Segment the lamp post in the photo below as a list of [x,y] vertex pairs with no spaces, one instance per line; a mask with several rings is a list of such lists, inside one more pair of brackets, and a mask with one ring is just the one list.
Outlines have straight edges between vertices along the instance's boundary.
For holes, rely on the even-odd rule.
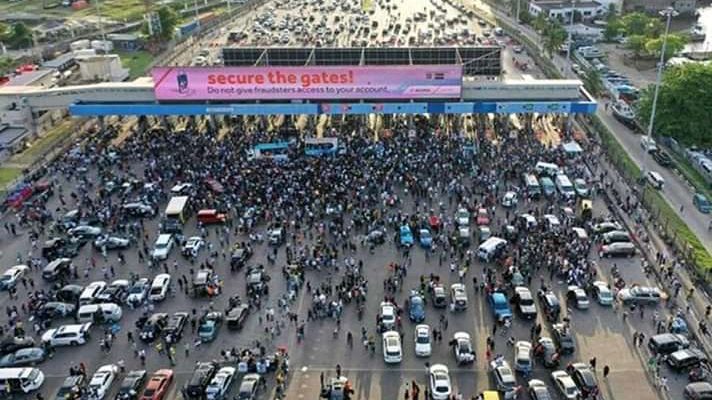
[[97,0],[96,4],[96,8],[99,21],[99,26],[100,32],[102,39],[103,42],[106,42],[105,32],[104,27],[101,10],[101,1]]
[[656,82],[655,86],[650,118],[647,133],[648,138],[649,140],[652,136],[659,92],[664,64],[664,60],[667,40],[671,22],[671,18],[678,15],[678,13],[672,6],[660,11],[660,15],[666,17],[666,26],[661,49],[661,55],[657,70]]
[[570,65],[571,51],[572,46],[573,38],[572,40],[573,34],[573,30],[575,15],[575,0],[571,0],[571,14],[570,25],[567,40],[567,48],[566,65]]
[[520,20],[520,10],[521,0],[516,0],[517,2],[516,13],[515,20],[517,24],[521,23]]

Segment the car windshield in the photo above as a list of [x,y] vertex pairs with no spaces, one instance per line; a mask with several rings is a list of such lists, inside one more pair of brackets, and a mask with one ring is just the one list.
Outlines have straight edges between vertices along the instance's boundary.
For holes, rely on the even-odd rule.
[[212,324],[204,324],[206,325],[202,325],[199,329],[199,333],[208,333],[212,332],[213,328],[212,329]]
[[143,396],[145,397],[149,397],[153,396],[153,395],[156,391],[156,390],[151,388],[147,388],[144,392]]
[[444,385],[440,385],[435,387],[435,391],[439,393],[446,393],[449,391],[449,387]]
[[426,335],[419,335],[417,338],[416,342],[420,344],[428,344],[429,342],[429,337]]
[[137,284],[133,286],[130,291],[131,294],[137,294],[141,293],[145,290],[145,286],[142,284]]

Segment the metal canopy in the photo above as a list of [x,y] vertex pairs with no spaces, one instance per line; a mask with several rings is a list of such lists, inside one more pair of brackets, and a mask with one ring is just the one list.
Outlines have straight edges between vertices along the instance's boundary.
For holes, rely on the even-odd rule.
[[307,48],[291,47],[226,47],[222,49],[224,64],[229,67],[256,66],[347,66],[374,65],[462,65],[464,76],[499,76],[502,70],[501,49],[496,46],[481,46],[479,47],[405,47],[389,48],[367,47],[325,48],[311,47]]

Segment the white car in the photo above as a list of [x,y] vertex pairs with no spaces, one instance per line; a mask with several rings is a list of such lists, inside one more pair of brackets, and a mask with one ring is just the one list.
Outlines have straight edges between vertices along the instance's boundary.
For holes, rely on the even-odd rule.
[[420,324],[415,327],[415,352],[416,356],[421,357],[426,357],[430,356],[432,352],[431,337],[431,331],[429,325],[425,324]]
[[547,227],[552,230],[557,229],[559,228],[561,224],[560,221],[557,216],[550,214],[545,214],[543,217]]
[[594,295],[600,305],[605,306],[612,306],[614,299],[612,292],[608,286],[607,282],[600,281],[596,281],[593,283],[594,291]]
[[514,360],[514,367],[515,371],[527,374],[531,372],[533,368],[532,349],[532,344],[527,341],[518,341],[515,343]]
[[165,300],[170,285],[171,275],[163,273],[156,276],[152,282],[149,294],[149,300],[155,302],[159,302]]
[[394,364],[402,362],[402,350],[400,336],[398,332],[394,331],[388,331],[383,333],[382,339],[383,341],[383,349],[384,361],[389,364]]
[[173,240],[172,235],[168,234],[161,234],[157,239],[154,245],[154,248],[151,255],[153,259],[158,260],[166,260],[172,249],[173,245]]
[[584,310],[589,308],[590,304],[586,293],[583,289],[574,285],[570,285],[572,286],[568,286],[567,296],[567,300],[570,305],[574,305],[578,309]]
[[433,364],[429,370],[429,382],[431,397],[434,400],[449,400],[452,391],[448,368],[442,364]]
[[150,282],[148,278],[140,278],[130,287],[127,299],[127,303],[136,306],[142,304],[147,299],[148,293],[150,289]]
[[490,362],[490,368],[497,390],[503,393],[505,399],[513,399],[516,392],[516,378],[511,368],[507,362],[502,356]]
[[454,305],[453,310],[458,311],[466,309],[468,304],[467,292],[464,284],[459,283],[455,283],[451,285],[451,301]]
[[456,220],[458,225],[461,226],[468,226],[470,222],[470,213],[464,208],[459,208],[456,214]]
[[553,371],[551,375],[556,387],[565,399],[570,400],[574,400],[578,398],[579,394],[579,390],[576,385],[572,378],[565,371],[559,370],[557,371]]
[[91,379],[88,386],[89,398],[91,400],[100,400],[104,398],[115,379],[118,373],[119,368],[113,364],[109,364],[100,367],[94,374]]
[[67,233],[71,236],[94,237],[100,236],[102,232],[102,228],[86,225],[81,225],[68,230]]
[[453,336],[454,344],[453,348],[455,357],[458,364],[463,364],[470,363],[474,362],[475,358],[475,354],[472,345],[471,339],[469,334],[465,332],[456,332]]
[[517,193],[512,191],[507,191],[509,192],[506,192],[502,200],[502,206],[505,207],[509,208],[514,207],[516,206],[518,202],[518,198]]
[[17,265],[10,268],[6,271],[0,277],[0,289],[7,289],[14,288],[19,280],[30,271],[29,267],[26,265]]
[[95,281],[86,286],[81,293],[79,299],[79,305],[85,305],[94,303],[99,295],[105,290],[107,286],[106,282],[102,281]]
[[42,342],[47,344],[52,347],[62,346],[66,346],[70,345],[74,346],[86,343],[89,337],[89,329],[93,326],[91,322],[81,324],[72,324],[60,326],[59,328],[53,328],[44,332],[41,338]]
[[382,330],[391,330],[395,329],[396,325],[396,311],[395,307],[392,303],[386,302],[381,302],[381,322]]
[[182,249],[182,254],[186,256],[191,256],[195,257],[199,252],[205,245],[205,241],[199,236],[189,237]]
[[207,400],[216,400],[224,398],[230,387],[234,379],[237,370],[233,367],[223,367],[214,376],[205,391]]

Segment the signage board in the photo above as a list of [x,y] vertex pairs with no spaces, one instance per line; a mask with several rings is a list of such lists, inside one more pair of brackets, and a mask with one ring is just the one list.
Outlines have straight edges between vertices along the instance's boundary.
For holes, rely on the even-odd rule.
[[152,70],[155,96],[158,101],[247,100],[278,100],[361,99],[405,99],[460,98],[462,86],[462,67],[454,65],[413,66],[289,67],[159,67]]

